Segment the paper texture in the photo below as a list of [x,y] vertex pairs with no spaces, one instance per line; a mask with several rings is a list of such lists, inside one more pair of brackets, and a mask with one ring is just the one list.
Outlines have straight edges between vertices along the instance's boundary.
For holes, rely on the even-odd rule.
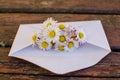
[[95,21],[87,21],[69,22],[65,22],[63,23],[68,25],[75,26],[79,26],[83,28],[84,29],[87,36],[87,43],[83,45],[71,52],[57,52],[53,50],[45,51],[43,51],[39,49],[36,47],[33,48],[31,45],[31,37],[35,32],[39,32],[39,29],[44,25],[40,24],[21,24],[19,28],[12,46],[10,51],[9,56],[20,58],[28,61],[33,63],[50,71],[59,74],[63,74],[74,71],[86,68],[96,64],[97,63],[109,53],[111,52],[106,36],[102,26],[101,21],[97,20]]

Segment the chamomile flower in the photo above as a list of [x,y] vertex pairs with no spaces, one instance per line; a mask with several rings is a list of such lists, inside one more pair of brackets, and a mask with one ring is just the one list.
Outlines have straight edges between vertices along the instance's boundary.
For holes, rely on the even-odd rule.
[[67,38],[65,35],[61,35],[60,37],[59,35],[59,42],[63,43],[66,42]]
[[55,50],[60,51],[67,51],[67,46],[64,44],[58,42],[58,43],[55,44]]
[[86,37],[85,33],[83,29],[79,28],[78,30],[77,28],[77,37],[78,41],[82,44],[86,42]]
[[68,26],[62,23],[61,23],[59,24],[58,25],[59,29],[61,30],[65,30],[67,27]]
[[61,33],[61,32],[58,27],[54,26],[49,26],[44,32],[44,37],[47,39],[45,40],[55,43],[53,42],[59,41],[59,37]]
[[70,39],[67,43],[68,51],[70,51],[74,50],[74,49],[79,47],[79,45],[78,41],[77,41]]
[[49,18],[45,21],[43,23],[45,27],[51,26],[55,24],[56,24],[57,21],[56,21],[52,18],[51,17]]
[[37,35],[35,33],[32,37],[32,46],[34,47],[35,44],[37,39]]
[[36,43],[40,49],[44,50],[48,50],[52,48],[52,46],[51,42],[50,42],[46,40],[40,40],[36,42]]
[[64,35],[64,34],[68,34],[69,30],[68,29],[68,25],[63,23],[60,23],[59,22],[58,27],[61,31],[61,34]]

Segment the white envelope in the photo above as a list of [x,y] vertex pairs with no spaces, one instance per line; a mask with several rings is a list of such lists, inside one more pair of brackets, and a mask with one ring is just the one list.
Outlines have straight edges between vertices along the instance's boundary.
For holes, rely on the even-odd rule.
[[95,20],[93,21],[87,21],[69,22],[64,22],[65,24],[73,26],[79,26],[83,28],[87,36],[87,43],[83,45],[77,49],[71,52],[59,52],[52,50],[47,51],[43,51],[39,49],[36,47],[33,48],[31,45],[31,37],[35,32],[39,32],[39,28],[43,27],[42,26],[42,24],[21,24],[19,28],[12,46],[10,51],[9,56],[20,58],[35,64],[52,72],[58,74],[63,74],[74,71],[86,68],[94,65],[97,63],[109,53],[111,52],[106,36],[104,31],[100,20]]

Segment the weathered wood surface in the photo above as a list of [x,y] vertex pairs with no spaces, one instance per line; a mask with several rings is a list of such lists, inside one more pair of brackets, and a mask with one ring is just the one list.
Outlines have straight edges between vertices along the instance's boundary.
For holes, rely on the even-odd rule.
[[[120,27],[119,29],[120,23],[120,16],[118,15],[91,15],[71,14],[35,14],[0,14],[0,35],[1,33],[0,37],[1,41],[3,41],[7,43],[5,44],[11,46],[12,43],[18,28],[19,24],[24,23],[24,24],[31,23],[39,23],[43,22],[46,18],[51,16],[58,20],[59,21],[75,21],[90,20],[94,20],[101,19],[106,33],[111,46],[118,46],[120,45],[119,40],[120,42],[120,36],[119,38],[120,32]],[[54,76],[57,74],[54,74],[46,70],[35,65],[19,59],[13,58],[8,57],[9,49],[11,48],[0,48],[1,53],[0,54],[0,73],[6,73],[23,74],[40,75],[50,75]],[[101,61],[101,62],[94,66],[93,67],[78,71],[63,75],[61,76],[84,76],[101,77],[119,77],[120,75],[120,56],[119,58],[120,53],[113,52],[110,54]],[[115,36],[110,36],[113,35]]]
[[[48,76],[46,75],[56,76],[54,75],[59,76],[57,75],[52,73],[48,71],[33,64],[26,61],[11,57],[8,57],[8,55],[10,48],[0,48],[0,73],[8,74],[6,73],[15,74],[19,74],[34,75],[45,75]],[[104,58],[104,59],[94,66],[93,66],[89,68],[73,72],[67,74],[61,75],[60,76],[83,76],[90,77],[88,76],[97,77],[119,77],[120,75],[120,52],[113,52],[111,53]]]
[[12,74],[8,75],[0,74],[0,80],[102,80],[100,79],[105,80],[120,80],[119,78],[92,78],[88,77],[86,78],[80,77],[82,78],[78,77],[53,77],[49,76],[49,77],[37,75],[36,76],[30,75],[21,75],[23,74],[20,75],[16,74]]
[[33,12],[35,13],[40,12],[44,13],[42,12],[50,12],[48,13],[52,12],[57,13],[61,12],[66,13],[111,13],[120,14],[120,0],[13,0],[15,1],[7,0],[0,0],[0,12]]
[[[5,43],[5,47],[0,47],[0,80],[102,80],[120,80],[120,0],[13,0],[15,1],[7,0],[0,0],[0,46],[2,41],[4,45]],[[8,54],[13,41],[18,28],[20,24],[39,23],[43,22],[44,20],[48,18],[49,17],[53,17],[60,22],[69,21],[74,21],[95,20],[101,20],[111,48],[113,49],[112,52],[103,59],[97,64],[94,66],[81,70],[62,75],[57,75],[46,70],[33,64],[23,60],[11,57],[8,57]],[[117,48],[117,52],[113,52],[116,50]],[[76,13],[81,13],[79,14],[75,14]],[[73,13],[75,13],[74,14],[70,14]]]
[[104,28],[109,42],[111,46],[120,46],[120,36],[119,38],[120,34],[120,15],[93,15],[85,14],[87,15],[81,14],[21,14],[23,13],[19,14],[15,14],[17,13],[13,14],[13,13],[11,14],[5,13],[7,14],[0,14],[0,41],[2,41],[6,43],[6,45],[11,46],[11,45],[13,41],[18,28],[20,24],[38,23],[39,23],[43,22],[46,18],[51,17],[53,17],[60,22],[67,21],[76,21],[91,20],[98,20],[98,19],[102,21],[103,25]]

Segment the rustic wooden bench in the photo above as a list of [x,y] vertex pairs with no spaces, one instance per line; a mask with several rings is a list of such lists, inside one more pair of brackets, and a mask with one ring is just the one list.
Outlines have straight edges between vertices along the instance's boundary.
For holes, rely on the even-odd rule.
[[[102,80],[100,79],[107,80],[119,80],[120,78],[120,0],[13,0],[15,1],[7,0],[0,0],[0,80],[78,80],[82,79],[83,80]],[[66,21],[74,21],[95,20],[101,20],[103,24],[105,32],[107,36],[112,52],[103,59],[97,64],[94,66],[81,70],[73,72],[67,74],[61,75],[54,74],[46,70],[26,61],[15,58],[8,57],[8,54],[15,36],[15,35],[20,24],[36,23],[40,23],[44,21],[44,20],[49,17],[53,17],[57,20],[61,22]]]

